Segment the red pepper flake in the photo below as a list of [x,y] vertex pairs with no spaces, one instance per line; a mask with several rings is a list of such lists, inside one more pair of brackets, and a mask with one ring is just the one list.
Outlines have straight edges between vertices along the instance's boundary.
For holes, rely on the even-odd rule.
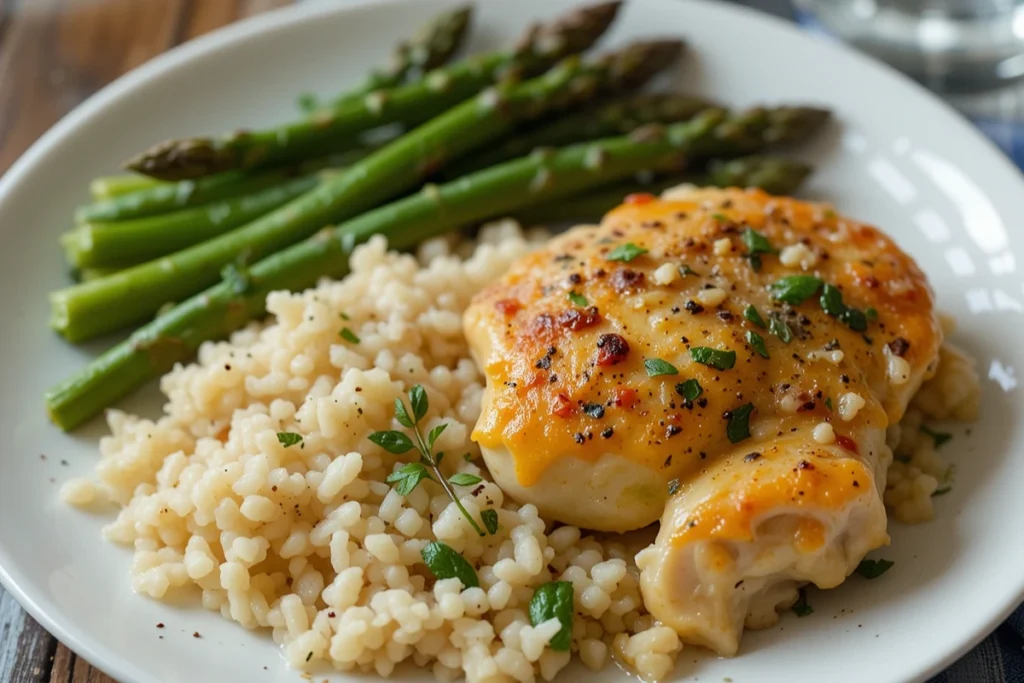
[[569,418],[575,411],[575,407],[566,393],[560,392],[556,398],[557,402],[551,413],[560,418]]
[[625,197],[624,204],[636,206],[644,205],[652,202],[656,199],[654,195],[649,193],[631,193]]
[[910,347],[910,342],[903,337],[899,337],[887,344],[888,350],[894,355],[898,357],[904,357]]
[[517,300],[513,299],[503,299],[495,302],[495,307],[502,315],[511,316],[518,312],[522,307],[521,303]]
[[573,308],[563,311],[558,317],[556,322],[560,326],[571,330],[576,331],[595,325],[600,322],[601,318],[596,307],[591,307],[583,311]]
[[844,435],[836,435],[836,440],[839,446],[855,454],[858,454],[858,448],[856,442],[852,439]]
[[630,349],[629,345],[625,338],[617,334],[611,333],[607,333],[600,336],[597,343],[598,350],[597,365],[604,367],[615,365],[625,360],[629,353]]
[[637,400],[637,393],[634,389],[626,387],[616,387],[613,392],[613,401],[616,406],[623,406],[630,410],[634,406]]

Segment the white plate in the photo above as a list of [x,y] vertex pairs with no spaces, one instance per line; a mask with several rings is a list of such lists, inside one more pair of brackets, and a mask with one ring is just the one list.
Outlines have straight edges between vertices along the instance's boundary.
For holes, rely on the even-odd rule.
[[[1024,364],[1021,281],[1015,261],[1024,261],[1022,237],[1009,234],[1024,225],[1024,183],[1016,170],[966,122],[918,87],[856,54],[805,36],[786,24],[731,7],[681,0],[632,0],[607,43],[645,34],[683,34],[695,49],[674,85],[737,105],[782,100],[826,103],[836,110],[842,125],[807,153],[820,169],[809,192],[835,201],[840,209],[883,226],[922,263],[937,289],[940,305],[962,320],[956,339],[978,357],[985,384],[983,417],[970,438],[957,438],[947,449],[959,467],[953,492],[937,501],[939,516],[932,524],[892,528],[893,546],[880,554],[897,562],[879,581],[853,578],[839,590],[812,595],[815,614],[802,620],[787,614],[779,628],[746,636],[740,656],[728,661],[684,652],[678,677],[706,681],[904,681],[921,679],[950,663],[997,625],[1024,596],[1024,494],[1024,406],[1016,403],[1014,368]],[[296,681],[267,635],[245,631],[186,600],[173,608],[132,594],[127,576],[130,554],[99,539],[104,518],[63,508],[56,496],[59,483],[91,469],[100,424],[68,437],[47,423],[41,400],[43,390],[86,363],[91,353],[67,346],[47,330],[46,292],[66,282],[56,236],[67,227],[73,207],[86,199],[86,182],[154,140],[270,123],[294,116],[294,96],[303,90],[336,91],[384,58],[390,44],[450,0],[396,0],[381,3],[305,4],[247,21],[173,51],[113,84],[62,121],[28,152],[0,183],[0,314],[3,352],[0,362],[0,580],[40,622],[87,659],[123,681],[170,683],[204,681]],[[473,48],[510,39],[531,19],[554,14],[575,0],[480,0]],[[621,680],[623,675],[611,667],[593,680]]]

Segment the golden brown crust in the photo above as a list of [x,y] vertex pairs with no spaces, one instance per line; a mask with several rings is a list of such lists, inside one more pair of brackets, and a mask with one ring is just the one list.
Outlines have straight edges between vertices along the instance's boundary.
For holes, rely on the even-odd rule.
[[[751,190],[700,190],[674,202],[639,196],[609,214],[600,226],[579,227],[552,240],[547,247],[521,260],[499,281],[479,294],[465,316],[466,333],[489,382],[489,397],[473,437],[487,448],[507,448],[515,461],[518,483],[529,487],[558,458],[573,457],[593,462],[606,453],[616,453],[659,473],[666,482],[698,473],[706,460],[736,449],[727,437],[728,412],[753,404],[751,451],[772,438],[830,421],[840,444],[855,452],[854,435],[863,427],[882,428],[900,418],[912,392],[933,369],[942,337],[928,283],[914,261],[876,228],[840,217],[822,206]],[[875,309],[878,315],[863,333],[824,313],[818,295],[792,307],[773,298],[769,286],[781,278],[799,274],[814,275],[840,289],[844,303],[860,310]],[[762,254],[756,271],[741,233],[748,227],[763,235],[776,250],[803,243],[809,267],[783,265],[778,254]],[[692,361],[689,351],[698,346],[736,352],[735,367],[723,371]],[[794,335],[788,344],[743,317],[746,306],[754,305],[766,322],[772,314],[785,321]],[[840,398],[850,392],[867,402],[850,422],[837,416]],[[888,376],[891,355],[902,357],[911,368],[908,380],[895,385]],[[629,242],[648,251],[627,262],[607,260],[613,250]],[[704,391],[698,402],[687,402],[675,385],[696,378]],[[677,375],[648,376],[644,361],[664,360],[679,370]],[[746,341],[748,331],[762,336],[769,358],[762,358]],[[665,264],[691,269],[687,275],[655,273]],[[725,301],[714,306],[716,294],[710,287],[725,290]]]

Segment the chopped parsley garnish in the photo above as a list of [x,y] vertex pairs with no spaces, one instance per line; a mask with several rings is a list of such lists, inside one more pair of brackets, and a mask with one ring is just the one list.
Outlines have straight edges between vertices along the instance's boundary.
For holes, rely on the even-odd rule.
[[728,222],[728,217],[721,213],[714,213],[710,215],[716,220],[720,222]]
[[674,375],[678,374],[677,368],[666,361],[656,358],[651,359],[645,359],[644,364],[645,369],[648,376],[652,377],[664,375]]
[[345,340],[351,343],[356,344],[360,343],[360,339],[349,327],[344,327],[338,334]]
[[677,269],[681,277],[685,277],[692,274],[694,275],[698,274],[688,265],[684,264]]
[[607,254],[606,260],[611,261],[616,261],[629,262],[641,255],[648,253],[647,249],[638,246],[630,241],[617,247]]
[[422,549],[421,555],[428,568],[437,579],[458,578],[464,588],[479,587],[479,579],[472,565],[460,554],[449,546],[439,541],[432,541]]
[[788,344],[792,339],[792,332],[787,323],[780,318],[774,315],[769,317],[769,331],[783,342]]
[[598,403],[584,403],[582,407],[583,412],[593,418],[598,419],[603,418],[605,414],[605,407]]
[[728,351],[716,349],[708,347],[694,347],[690,349],[690,355],[693,360],[701,364],[721,370],[731,369],[735,365],[736,353],[730,350]]
[[569,291],[568,296],[569,300],[575,305],[581,307],[585,307],[589,305],[588,300],[582,295],[574,291]]
[[497,510],[491,509],[486,509],[481,512],[481,517],[488,532],[492,535],[497,533],[499,526]]
[[741,238],[747,248],[749,253],[754,254],[764,253],[771,254],[777,253],[765,236],[749,227],[747,227],[741,234]]
[[746,341],[754,350],[757,354],[766,359],[770,357],[769,356],[763,337],[757,333],[751,330],[747,330],[745,337]]
[[678,479],[671,479],[668,484],[668,492],[670,496],[675,495],[678,491],[680,487],[680,483]]
[[753,404],[749,403],[732,410],[728,412],[727,435],[731,443],[738,443],[750,437],[749,421],[754,408]]
[[842,293],[837,287],[829,284],[824,284],[820,298],[820,303],[824,312],[840,321],[855,331],[862,332],[867,329],[867,318],[864,312],[856,308],[848,306],[843,302]]
[[675,384],[675,390],[686,402],[693,402],[702,395],[703,391],[702,387],[696,379],[689,379],[681,383]]
[[572,639],[572,631],[574,612],[574,591],[573,584],[568,581],[552,581],[537,588],[529,604],[529,614],[531,625],[537,626],[553,618],[557,618],[561,624],[561,628],[551,639],[548,645],[554,651],[565,652],[569,651]]
[[763,318],[757,310],[755,306],[749,305],[743,310],[743,315],[745,319],[761,328],[766,328],[767,326]]
[[303,437],[299,434],[290,432],[277,432],[277,438],[280,444],[287,448],[300,443],[303,441]]
[[805,590],[801,588],[797,601],[793,604],[792,611],[799,617],[809,616],[815,610],[808,604]]
[[465,472],[459,472],[448,479],[450,483],[457,486],[474,486],[482,481],[481,477]]
[[408,496],[418,486],[421,481],[433,479],[423,463],[416,462],[404,465],[399,469],[390,474],[385,480],[387,483],[394,484],[395,491],[402,496]]
[[934,443],[935,448],[939,448],[954,437],[951,433],[936,431],[925,425],[921,425],[920,428],[921,432],[931,437]]
[[868,322],[872,322],[878,319],[878,313],[876,309],[872,307],[870,307],[865,310],[865,315]]
[[940,488],[933,492],[932,497],[944,495],[948,493],[952,490],[952,487],[948,485]]
[[830,412],[833,411],[833,405],[831,397],[827,397],[825,400],[825,405],[826,407]]
[[860,562],[856,569],[856,573],[867,579],[873,579],[879,577],[891,568],[895,562],[884,559],[875,560],[865,559]]
[[770,287],[773,298],[795,306],[800,304],[816,294],[823,282],[817,277],[809,275],[793,275],[781,278],[773,283]]
[[350,320],[350,316],[343,312],[342,311],[339,315],[340,318],[345,321],[349,321]]
[[756,272],[760,271],[762,264],[760,254],[773,254],[777,253],[765,236],[749,227],[747,227],[741,234],[741,239],[747,248],[747,256],[751,265],[752,269]]
[[[395,430],[378,431],[369,435],[368,439],[393,455],[402,455],[416,448],[420,461],[404,465],[387,477],[386,481],[394,485],[399,495],[407,496],[424,480],[436,481],[455,504],[478,535],[483,537],[486,533],[464,507],[452,486],[470,486],[482,482],[481,477],[467,473],[457,473],[446,480],[440,468],[444,454],[440,452],[434,453],[433,449],[437,440],[449,425],[443,422],[432,429],[424,440],[419,425],[429,410],[429,399],[422,385],[414,385],[408,393],[409,406],[400,398],[395,398],[395,419],[403,426],[412,430],[415,440],[404,432]],[[438,578],[450,578],[438,575],[427,556],[427,548],[423,552],[425,561]],[[465,587],[477,586],[475,572],[473,578],[474,583],[470,584],[463,580]]]

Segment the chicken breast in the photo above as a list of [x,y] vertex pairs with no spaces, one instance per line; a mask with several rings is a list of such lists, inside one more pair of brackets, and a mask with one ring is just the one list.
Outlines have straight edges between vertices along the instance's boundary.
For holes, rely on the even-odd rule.
[[891,454],[885,445],[885,427],[900,419],[914,391],[934,372],[942,339],[930,289],[916,264],[878,229],[838,216],[828,208],[753,190],[683,189],[658,198],[635,194],[597,225],[576,227],[516,264],[499,282],[479,294],[464,316],[466,335],[487,379],[482,414],[474,433],[496,482],[517,500],[535,504],[546,517],[592,529],[623,532],[662,520],[656,543],[638,557],[645,603],[655,617],[678,630],[683,639],[732,655],[744,626],[768,626],[795,598],[795,588],[806,581],[828,588],[842,582],[868,551],[888,543],[881,493]]

